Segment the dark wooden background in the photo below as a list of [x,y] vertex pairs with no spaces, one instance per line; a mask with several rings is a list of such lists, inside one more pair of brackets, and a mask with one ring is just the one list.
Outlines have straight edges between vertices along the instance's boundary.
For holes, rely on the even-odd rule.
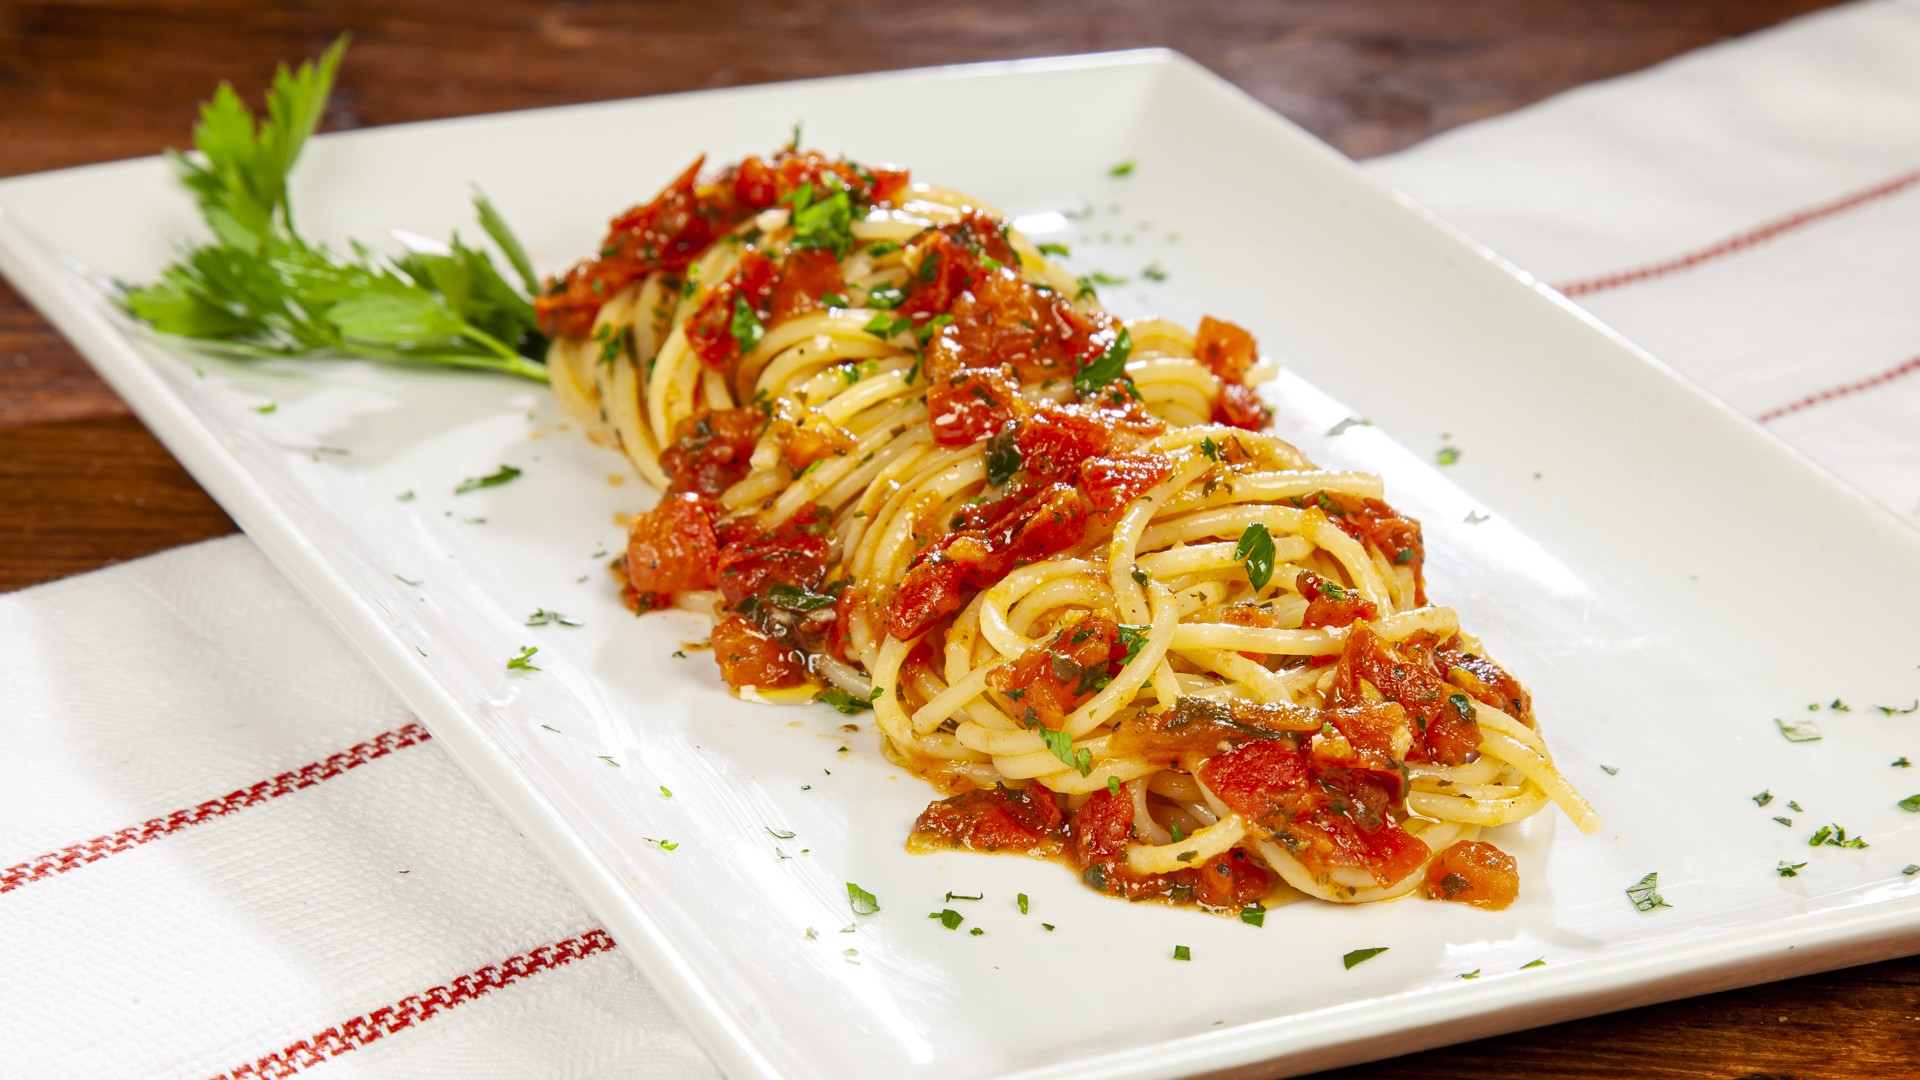
[[[808,4],[727,0],[642,4],[462,0],[254,3],[237,0],[164,0],[152,3],[0,0],[0,176],[155,153],[185,143],[195,106],[223,78],[254,99],[277,61],[313,57],[343,28],[356,35],[326,126],[333,129],[860,71],[1153,45],[1178,47],[1356,158],[1394,150],[1441,131],[1825,6],[1823,0],[1133,0],[1082,5],[959,1],[921,7],[869,0]],[[1920,1076],[1920,957],[1616,1014],[1326,1074],[1326,1078],[1434,1078],[1880,1078]],[[234,530],[233,524],[59,337],[7,287],[0,285],[0,590],[19,588]]]

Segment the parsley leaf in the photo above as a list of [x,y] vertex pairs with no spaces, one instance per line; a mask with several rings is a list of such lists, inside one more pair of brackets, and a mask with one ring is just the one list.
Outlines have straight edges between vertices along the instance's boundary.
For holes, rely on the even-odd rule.
[[1236,545],[1233,555],[1235,561],[1244,562],[1249,583],[1257,590],[1264,589],[1271,579],[1276,551],[1271,535],[1264,523],[1256,522],[1246,527]]
[[1029,910],[1030,904],[1028,895],[1024,893],[1018,893],[1016,899],[1017,905],[1020,912],[1023,916],[1029,914]]
[[1806,862],[1790,864],[1782,860],[1777,863],[1776,871],[1779,876],[1785,878],[1798,877],[1798,871],[1808,866]]
[[1064,258],[1072,256],[1069,246],[1063,243],[1055,242],[1045,242],[1037,245],[1037,250],[1043,254],[1056,256]]
[[1131,351],[1132,345],[1129,331],[1124,326],[1119,329],[1113,341],[1109,343],[1100,357],[1084,365],[1075,375],[1073,381],[1074,388],[1082,394],[1098,392],[1116,379],[1126,380],[1131,387],[1131,380],[1125,375],[1125,365]]
[[733,314],[729,329],[743,355],[752,352],[764,335],[765,327],[744,296],[736,296]]
[[1810,720],[1789,720],[1776,718],[1775,722],[1782,735],[1790,742],[1802,742],[1819,741],[1822,737],[1817,724]]
[[879,696],[879,688],[875,688],[873,697],[863,699],[837,687],[829,687],[816,693],[814,701],[827,704],[844,714],[850,714],[871,709],[870,702]]
[[1239,917],[1242,922],[1255,927],[1263,927],[1266,910],[1262,904],[1257,902],[1248,905],[1241,910]]
[[508,660],[505,667],[509,670],[538,671],[543,670],[531,663],[531,659],[539,651],[537,647],[523,647],[520,654]]
[[1342,957],[1345,968],[1349,970],[1361,963],[1366,961],[1389,950],[1389,947],[1374,947],[1354,950],[1347,953]]
[[785,583],[775,583],[767,589],[763,599],[769,605],[791,611],[808,612],[831,606],[836,602],[832,595],[818,593]]
[[988,484],[997,487],[1003,485],[1024,465],[1024,458],[1015,440],[1016,430],[1014,424],[1009,424],[986,440],[986,473]]
[[1091,770],[1091,751],[1083,748],[1076,751],[1073,746],[1073,736],[1065,731],[1058,731],[1036,724],[1035,729],[1048,750],[1066,765],[1077,770],[1083,776],[1089,775]]
[[881,910],[876,896],[854,883],[845,883],[850,905],[855,915],[868,915],[876,913]]
[[[128,312],[160,333],[195,339],[240,358],[344,353],[381,361],[418,362],[499,371],[546,382],[544,344],[527,291],[505,280],[487,253],[452,240],[449,250],[384,259],[358,243],[345,255],[305,241],[296,229],[287,180],[323,114],[348,39],[343,36],[318,61],[276,71],[263,116],[257,117],[225,83],[201,109],[193,134],[197,155],[168,154],[181,182],[192,192],[213,241],[189,248],[150,285],[130,288],[122,299]],[[496,210],[476,193],[481,225],[519,272],[525,256]]]
[[509,482],[522,475],[522,470],[509,465],[502,464],[496,472],[487,476],[466,478],[454,490],[454,494],[458,495],[485,488],[495,487]]
[[950,930],[956,930],[964,920],[964,916],[950,908],[928,914],[929,919],[938,919],[944,927]]
[[579,622],[570,620],[560,613],[537,608],[529,617],[525,625],[532,627],[554,624],[569,627],[578,627],[584,625]]
[[1900,801],[1897,805],[1902,809],[1911,812],[1920,812],[1920,794],[1916,794]]
[[1109,170],[1109,176],[1116,178],[1123,178],[1131,175],[1135,168],[1135,162],[1130,159],[1112,166]]
[[1189,947],[1184,945],[1178,945],[1174,947],[1172,958],[1177,961],[1191,961],[1191,952]]
[[1627,896],[1637,911],[1647,912],[1659,907],[1671,907],[1657,891],[1658,883],[1658,872],[1650,872],[1636,883],[1625,890]]

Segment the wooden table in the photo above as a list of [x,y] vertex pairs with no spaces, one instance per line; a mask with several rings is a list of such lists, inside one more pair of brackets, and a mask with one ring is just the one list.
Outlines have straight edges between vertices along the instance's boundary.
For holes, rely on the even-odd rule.
[[[357,38],[324,126],[335,129],[859,71],[1153,45],[1178,47],[1356,158],[1397,149],[1444,130],[1826,6],[1825,0],[1342,0],[1121,0],[1079,7],[1022,2],[954,2],[917,9],[866,0],[807,5],[728,0],[626,6],[579,1],[488,5],[467,0],[396,0],[270,6],[241,0],[5,0],[0,3],[0,176],[141,155],[184,144],[196,104],[224,77],[254,98],[277,60],[313,57],[344,27]],[[235,530],[231,522],[57,334],[0,284],[0,590],[19,588]],[[1580,1021],[1325,1075],[1330,1078],[1467,1076],[1497,1080],[1567,1077],[1870,1078],[1920,1075],[1920,957]]]

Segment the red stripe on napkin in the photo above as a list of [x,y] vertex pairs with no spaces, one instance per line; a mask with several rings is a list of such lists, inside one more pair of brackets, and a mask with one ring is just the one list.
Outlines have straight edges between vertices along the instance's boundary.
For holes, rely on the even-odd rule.
[[1843,397],[1871,389],[1920,371],[1920,357],[1916,357],[1865,379],[1824,389],[1760,414],[1755,419],[1762,424],[1836,398]]
[[0,894],[117,854],[179,831],[291,793],[335,777],[392,752],[427,741],[431,736],[425,727],[416,722],[379,735],[326,758],[229,793],[221,797],[67,847],[0,870]]
[[530,950],[396,1002],[329,1027],[251,1063],[218,1074],[215,1080],[287,1077],[411,1027],[438,1014],[539,973],[617,947],[605,929],[595,929],[579,936]]
[[1555,285],[1556,289],[1569,298],[1588,295],[1672,274],[1757,245],[1846,211],[1899,193],[1920,182],[1920,171],[1913,171],[1834,201],[1806,209],[1723,241],[1710,247],[1663,262],[1616,273]]

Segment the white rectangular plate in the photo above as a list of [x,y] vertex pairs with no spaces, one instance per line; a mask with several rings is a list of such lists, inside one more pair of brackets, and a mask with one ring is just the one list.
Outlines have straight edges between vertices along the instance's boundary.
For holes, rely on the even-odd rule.
[[[649,196],[699,151],[718,161],[773,147],[803,118],[808,143],[976,193],[1074,248],[1068,265],[1132,278],[1105,298],[1121,313],[1216,314],[1248,324],[1291,373],[1268,391],[1282,430],[1325,464],[1383,472],[1391,500],[1427,523],[1432,588],[1528,684],[1563,767],[1606,817],[1604,833],[1584,838],[1550,812],[1495,837],[1521,860],[1522,899],[1500,914],[1411,899],[1366,907],[1288,904],[1255,929],[1236,920],[1097,897],[1056,864],[976,855],[909,856],[901,842],[931,789],[882,761],[870,719],[736,702],[706,658],[670,655],[705,629],[681,615],[634,619],[618,606],[602,565],[623,539],[615,518],[652,500],[614,453],[588,446],[540,387],[504,378],[334,362],[244,365],[155,346],[120,322],[86,272],[148,280],[198,221],[161,162],[149,159],[0,182],[0,269],[75,342],[152,429],[421,715],[440,742],[543,850],[730,1074],[803,1077],[1172,1076],[1263,1062],[1262,1075],[1309,1070],[1636,1004],[1920,950],[1920,816],[1896,808],[1920,778],[1889,763],[1920,752],[1920,715],[1882,716],[1920,694],[1920,537],[1558,299],[1383,189],[1342,158],[1183,57],[1151,52],[838,79],[388,128],[324,137],[311,147],[296,184],[302,227],[331,241],[466,229],[469,183],[491,194],[547,271],[595,248],[608,216]],[[1637,913],[1622,890],[1652,870],[1670,907]],[[456,497],[455,485],[507,462],[526,471],[512,484]],[[1865,850],[1808,847],[1808,835],[1830,821],[1869,841]],[[1817,719],[1823,741],[1787,743],[1774,718]],[[847,881],[878,894],[881,914],[850,914]],[[580,629],[523,625],[542,606],[585,622]],[[540,673],[508,673],[504,660],[536,644]],[[1349,971],[1341,955],[1364,946],[1390,950]],[[950,906],[968,917],[959,933],[926,916]],[[1429,464],[1443,442],[1462,454],[1446,475]],[[1328,436],[1350,414],[1375,422]]]

